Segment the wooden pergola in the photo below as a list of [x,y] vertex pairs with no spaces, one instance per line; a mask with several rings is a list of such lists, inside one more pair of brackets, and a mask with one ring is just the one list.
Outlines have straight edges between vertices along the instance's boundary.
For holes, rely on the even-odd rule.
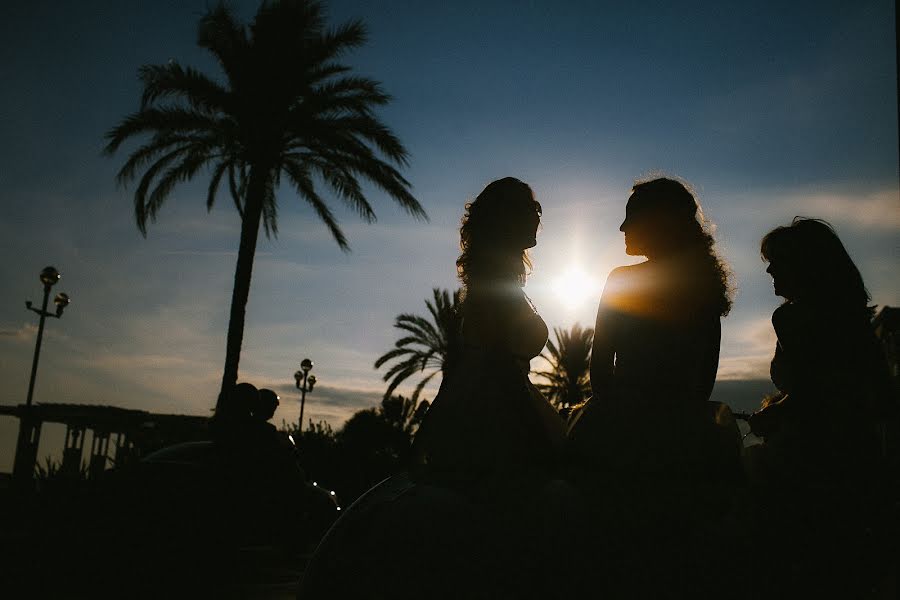
[[[16,478],[28,479],[33,476],[36,463],[42,425],[46,423],[59,423],[67,426],[61,469],[63,475],[77,477],[81,468],[86,431],[91,430],[93,434],[88,463],[88,477],[94,478],[102,474],[110,460],[117,466],[157,448],[181,441],[207,438],[209,418],[202,416],[160,414],[111,406],[57,403],[39,403],[29,407],[23,404],[15,406],[0,405],[0,414],[19,418],[19,434],[13,473]],[[109,447],[112,440],[114,451],[111,457]]]

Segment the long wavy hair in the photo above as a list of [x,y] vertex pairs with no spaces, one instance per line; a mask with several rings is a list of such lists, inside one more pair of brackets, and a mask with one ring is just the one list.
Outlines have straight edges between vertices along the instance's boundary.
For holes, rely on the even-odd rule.
[[686,184],[670,178],[656,178],[651,180],[635,183],[629,201],[629,210],[642,215],[652,215],[665,225],[658,228],[655,243],[671,256],[679,258],[686,272],[679,274],[690,287],[691,304],[712,308],[722,317],[730,312],[733,302],[733,287],[731,283],[731,271],[727,264],[717,252],[711,224],[706,220],[699,203]]
[[791,270],[798,297],[804,303],[863,311],[871,314],[875,308],[867,306],[871,298],[860,273],[832,226],[824,220],[797,216],[790,225],[777,227],[764,236],[761,242],[760,252],[765,261],[784,261],[794,266]]
[[466,204],[460,230],[460,245],[461,253],[456,262],[458,275],[463,287],[463,296],[474,283],[524,285],[527,274],[531,271],[532,265],[526,249],[533,244],[534,230],[539,222],[542,210],[529,186],[516,178],[508,177],[491,182],[472,202]]

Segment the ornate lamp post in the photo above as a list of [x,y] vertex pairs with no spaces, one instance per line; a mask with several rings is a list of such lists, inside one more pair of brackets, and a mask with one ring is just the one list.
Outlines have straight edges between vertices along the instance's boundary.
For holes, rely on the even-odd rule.
[[296,382],[296,386],[301,392],[301,405],[299,419],[299,432],[302,433],[303,425],[303,417],[305,402],[305,397],[307,392],[312,392],[316,382],[316,377],[308,372],[313,368],[314,364],[310,359],[306,358],[301,361],[300,369],[293,374]]
[[26,308],[34,312],[40,316],[39,325],[26,403],[26,407],[31,407],[34,387],[41,346],[44,327],[46,316],[60,318],[65,308],[72,302],[66,293],[58,293],[54,300],[56,307],[55,313],[46,312],[50,290],[57,283],[61,277],[60,273],[51,265],[43,269],[39,277],[44,286],[44,294],[41,310],[32,307],[32,301],[26,301]]
[[32,400],[46,317],[60,318],[71,301],[68,295],[64,293],[58,293],[54,300],[56,307],[55,313],[47,312],[50,290],[59,280],[61,275],[54,267],[48,266],[41,271],[40,279],[44,287],[44,292],[41,310],[34,308],[31,301],[26,301],[26,308],[40,316],[39,323],[27,397],[24,411],[20,420],[20,426],[14,470],[14,476],[18,478],[31,478],[36,457],[38,428],[33,425],[31,417]]

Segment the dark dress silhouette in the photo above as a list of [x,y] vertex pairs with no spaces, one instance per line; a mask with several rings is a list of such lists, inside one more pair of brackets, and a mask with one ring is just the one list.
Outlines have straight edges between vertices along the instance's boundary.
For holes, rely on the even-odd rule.
[[702,442],[715,435],[709,402],[718,366],[721,330],[720,319],[730,308],[725,267],[714,253],[712,237],[704,230],[697,202],[682,184],[672,180],[660,179],[634,186],[621,229],[626,235],[626,249],[629,254],[648,256],[647,262],[614,269],[608,278],[597,313],[591,363],[592,398],[570,420],[570,435],[580,456],[604,468],[611,468],[624,477],[683,473],[708,469],[711,448]]
[[465,300],[462,332],[463,348],[459,362],[444,380],[415,438],[414,457],[432,478],[464,481],[469,488],[477,481],[486,483],[549,474],[561,454],[565,439],[564,425],[556,412],[528,378],[530,360],[540,354],[547,340],[548,328],[520,289],[481,289],[473,287]]
[[877,453],[874,425],[887,409],[888,385],[886,364],[866,311],[847,312],[830,306],[809,306],[788,303],[781,306],[773,313],[772,322],[778,339],[770,370],[773,383],[786,397],[779,404],[782,419],[786,420],[784,426],[793,430],[790,434],[815,447],[821,439],[845,452],[860,456]]

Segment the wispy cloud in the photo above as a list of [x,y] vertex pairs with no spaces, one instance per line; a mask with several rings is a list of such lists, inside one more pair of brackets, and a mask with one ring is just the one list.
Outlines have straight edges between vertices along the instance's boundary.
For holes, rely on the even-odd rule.
[[873,230],[900,231],[900,189],[890,188],[854,194],[844,194],[832,192],[814,193],[787,199],[789,203],[796,207],[797,214],[804,216],[813,216],[863,229]]
[[723,335],[723,353],[720,359],[717,380],[723,381],[730,380],[769,380],[769,366],[776,342],[776,337],[768,315],[740,323],[735,327],[728,327]]
[[795,216],[822,218],[832,223],[868,233],[892,233],[900,231],[900,188],[892,185],[876,186],[821,185],[813,187],[759,189],[750,194],[738,195],[733,212],[738,214],[728,216],[732,223],[736,217],[743,223],[761,223],[766,227],[771,227],[779,223],[787,223]]
[[717,375],[717,381],[754,380],[767,380],[769,376],[769,366],[771,359],[771,355],[745,355],[747,356],[721,358]]
[[[7,326],[0,329],[0,339],[18,342],[33,342],[37,333],[38,327],[37,323],[24,323],[20,326]],[[49,327],[45,327],[43,336],[45,340],[68,341],[71,338],[67,334]],[[47,320],[52,322],[52,319]]]
[[25,341],[33,339],[37,330],[37,326],[33,324],[24,324],[16,328],[5,327],[0,330],[0,338],[14,339],[16,341]]
[[[317,385],[312,393],[307,393],[304,411],[304,421],[318,422],[324,420],[337,430],[356,412],[379,406],[383,396],[383,390],[348,387]],[[293,385],[281,383],[267,383],[261,379],[257,387],[273,389],[281,397],[281,403],[273,421],[295,422],[299,419],[300,393]]]

